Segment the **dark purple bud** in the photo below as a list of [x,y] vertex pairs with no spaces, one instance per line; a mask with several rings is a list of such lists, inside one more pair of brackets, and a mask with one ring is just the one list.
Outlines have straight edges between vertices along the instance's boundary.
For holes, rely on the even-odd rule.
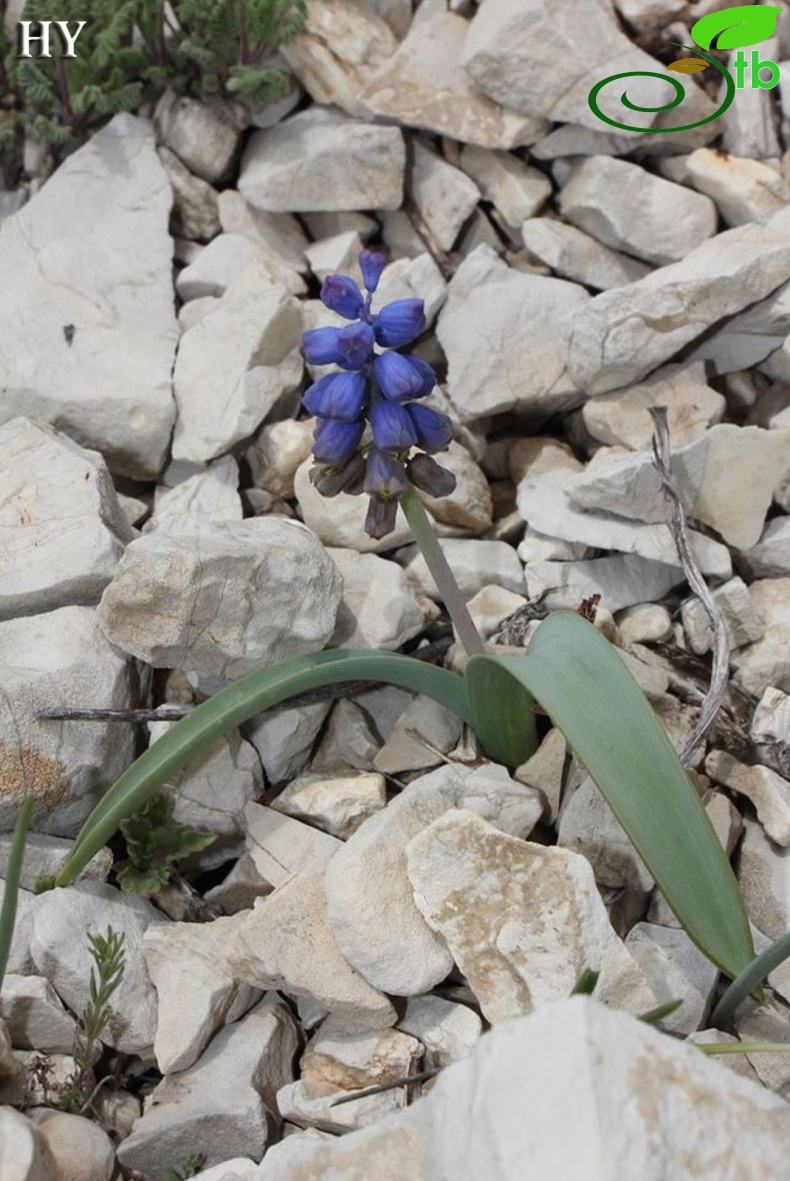
[[430,456],[426,454],[418,454],[411,459],[408,464],[408,478],[416,487],[433,497],[440,498],[448,496],[453,492],[456,486],[456,478],[454,474],[441,466]]
[[445,415],[419,403],[411,403],[403,409],[408,415],[415,429],[417,437],[417,445],[425,451],[430,453],[440,451],[448,445],[452,438],[452,426],[449,418]]
[[395,530],[398,507],[398,500],[384,500],[372,496],[370,499],[364,527],[367,534],[374,539],[380,539]]
[[356,451],[347,463],[341,467],[322,466],[314,465],[309,472],[310,481],[321,495],[325,497],[333,497],[342,492],[353,495],[362,492],[366,469],[366,462],[362,455]]
[[318,365],[339,363],[341,356],[338,347],[338,342],[341,330],[335,327],[323,327],[306,331],[302,335],[302,345],[305,357],[308,363]]
[[372,447],[367,455],[366,472],[363,487],[365,492],[383,499],[398,499],[409,487],[404,463],[388,453]]
[[398,347],[408,344],[423,332],[427,323],[424,311],[424,301],[417,299],[406,299],[392,302],[386,305],[373,318],[374,329],[377,343],[386,347]]
[[357,284],[351,277],[338,274],[334,274],[326,277],[321,288],[320,297],[325,306],[346,319],[353,320],[358,318],[364,307],[364,299]]
[[371,410],[370,419],[375,445],[383,450],[396,451],[407,450],[418,442],[417,432],[405,409],[397,403],[383,400],[375,403]]
[[328,374],[321,378],[309,388],[302,399],[302,404],[308,412],[323,418],[335,419],[347,423],[356,421],[362,413],[366,402],[368,381],[362,374],[354,372]]
[[394,402],[404,402],[421,396],[424,379],[419,369],[412,363],[411,358],[392,352],[387,352],[375,357],[373,364],[373,373],[384,396]]
[[359,444],[364,430],[364,422],[347,423],[331,419],[319,419],[314,433],[313,452],[314,458],[320,463],[337,467],[342,466],[349,461]]
[[339,355],[336,362],[344,368],[350,370],[358,370],[373,356],[374,342],[374,335],[372,327],[366,323],[361,321],[350,325],[340,330],[337,347]]
[[360,252],[359,259],[359,265],[366,290],[371,293],[375,291],[386,263],[386,258],[383,253],[365,249]]

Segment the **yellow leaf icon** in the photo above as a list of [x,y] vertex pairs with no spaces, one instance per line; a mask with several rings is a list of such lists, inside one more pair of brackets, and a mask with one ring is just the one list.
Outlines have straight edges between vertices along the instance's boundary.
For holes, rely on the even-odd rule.
[[703,59],[697,58],[678,59],[668,65],[667,69],[671,71],[690,74],[698,72],[706,68],[709,63]]

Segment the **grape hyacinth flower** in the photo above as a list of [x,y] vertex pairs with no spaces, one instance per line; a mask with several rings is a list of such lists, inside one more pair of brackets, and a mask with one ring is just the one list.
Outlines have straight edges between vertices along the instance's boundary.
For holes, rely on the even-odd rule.
[[322,496],[365,493],[370,497],[365,529],[369,536],[379,539],[394,531],[398,502],[412,485],[436,497],[449,495],[455,487],[455,476],[431,457],[447,447],[453,434],[448,416],[420,403],[437,385],[433,368],[419,357],[393,351],[412,342],[426,327],[423,299],[395,300],[374,313],[370,307],[386,261],[383,254],[364,249],[358,258],[366,294],[351,277],[334,273],[325,279],[319,296],[326,307],[352,322],[344,327],[323,327],[303,332],[302,343],[307,362],[317,365],[336,364],[341,370],[321,377],[306,391],[301,404],[317,418],[313,447],[314,465],[309,476]]

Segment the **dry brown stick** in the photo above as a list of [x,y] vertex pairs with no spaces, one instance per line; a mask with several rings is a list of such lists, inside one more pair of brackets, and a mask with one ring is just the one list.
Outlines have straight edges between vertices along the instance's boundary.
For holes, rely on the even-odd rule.
[[713,655],[710,685],[704,700],[697,726],[680,756],[681,762],[688,766],[697,748],[712,725],[726,695],[729,677],[729,640],[724,619],[713,599],[690,547],[682,498],[673,474],[666,406],[650,407],[655,429],[652,444],[655,465],[660,475],[669,510],[669,525],[688,584],[703,606],[713,631]]
[[395,1080],[389,1083],[373,1086],[334,1100],[329,1107],[333,1107],[378,1094],[400,1087],[408,1086],[425,1081],[439,1074],[439,1069],[430,1069]]

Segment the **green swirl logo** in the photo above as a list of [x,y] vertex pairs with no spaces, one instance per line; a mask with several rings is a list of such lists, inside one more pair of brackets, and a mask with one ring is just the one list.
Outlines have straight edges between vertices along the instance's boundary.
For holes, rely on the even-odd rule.
[[[782,8],[762,5],[745,5],[707,15],[695,23],[690,32],[695,47],[672,43],[694,54],[693,58],[683,58],[670,64],[667,69],[676,73],[695,73],[712,65],[724,77],[725,94],[717,110],[702,120],[670,128],[643,127],[618,121],[603,113],[597,100],[602,88],[622,79],[649,77],[668,82],[675,89],[675,98],[656,107],[642,106],[631,102],[625,89],[620,96],[621,105],[634,112],[655,114],[671,110],[680,105],[685,97],[685,87],[677,77],[655,71],[630,71],[609,76],[594,85],[588,96],[588,104],[595,116],[616,129],[646,133],[670,133],[690,130],[715,120],[729,108],[737,90],[744,88],[746,71],[750,69],[750,88],[772,89],[779,81],[779,69],[775,62],[759,59],[758,51],[752,51],[750,64],[742,51],[742,47],[755,45],[773,35]],[[732,63],[736,77],[731,74],[729,68],[702,50],[738,49],[738,53]],[[761,79],[760,71],[771,69],[771,80]]]

